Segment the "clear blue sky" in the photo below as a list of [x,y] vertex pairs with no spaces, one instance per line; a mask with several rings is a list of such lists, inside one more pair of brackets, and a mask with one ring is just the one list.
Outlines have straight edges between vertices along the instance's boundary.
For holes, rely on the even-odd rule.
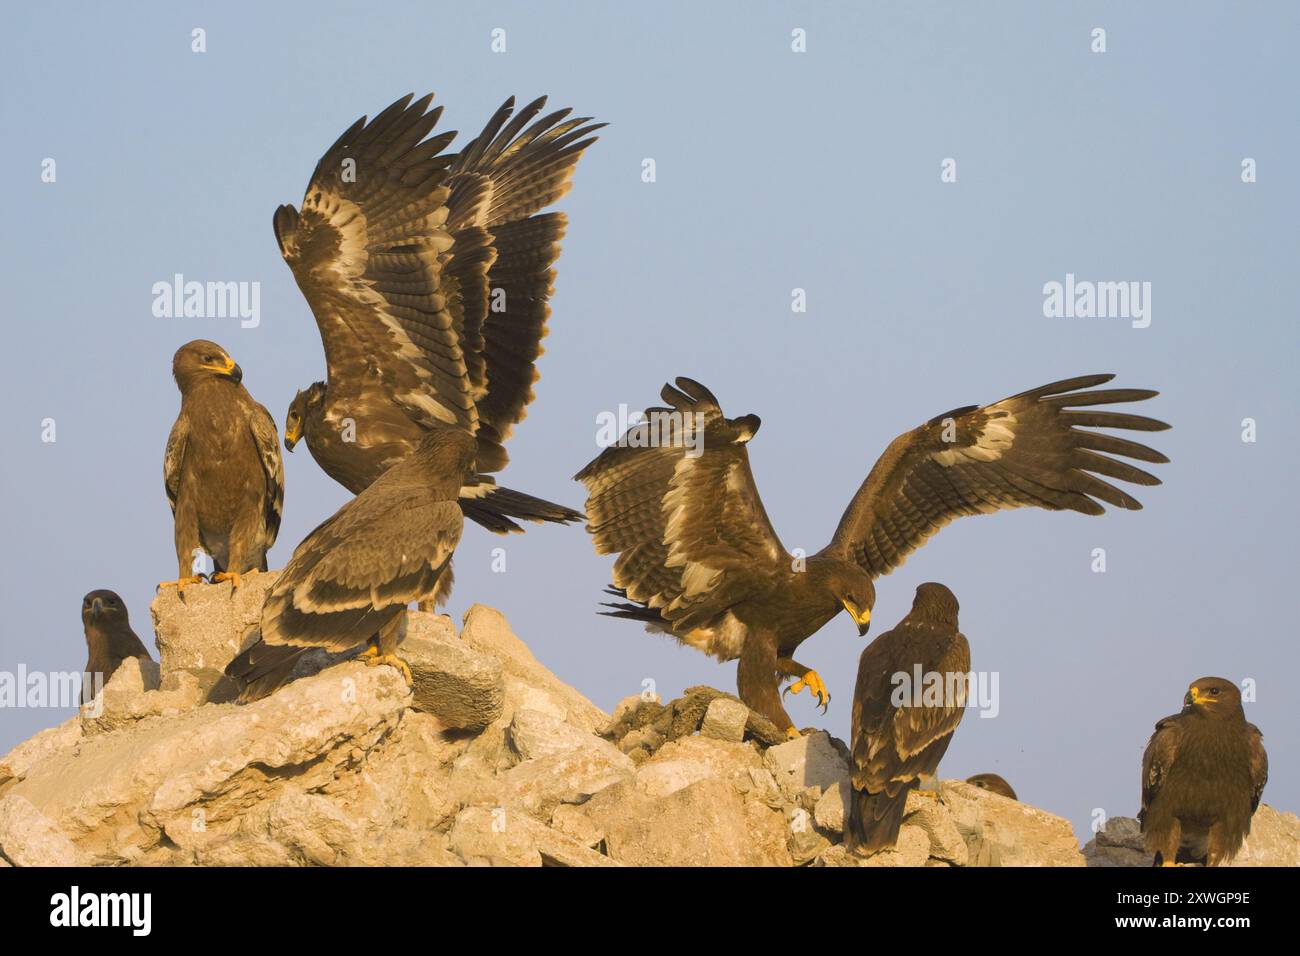
[[[1097,3],[899,4],[314,3],[284,4],[25,5],[9,11],[0,45],[5,333],[0,669],[72,670],[85,663],[78,602],[93,587],[121,591],[147,644],[153,584],[176,573],[160,460],[179,401],[168,364],[175,347],[196,336],[219,340],[243,366],[247,388],[280,420],[296,389],[324,375],[319,335],[272,238],[275,205],[299,201],[315,160],[347,125],[407,92],[436,91],[448,127],[473,133],[508,94],[540,95],[612,123],[577,171],[537,403],[512,442],[507,484],[578,506],[583,490],[568,478],[594,455],[597,413],[654,402],[662,381],[682,373],[708,383],[730,414],[758,413],[765,424],[749,450],[766,505],[787,547],[820,548],[867,470],[892,437],[937,413],[1072,375],[1103,371],[1164,393],[1142,410],[1175,424],[1152,442],[1172,457],[1159,488],[1139,490],[1147,510],[1095,518],[1027,510],[959,521],[878,586],[875,634],[899,620],[920,581],[942,580],[958,595],[976,669],[1000,672],[1000,716],[966,718],[944,763],[944,776],[998,771],[1029,801],[1086,826],[1093,808],[1129,815],[1137,808],[1140,756],[1155,719],[1177,710],[1188,681],[1210,673],[1259,683],[1249,715],[1264,731],[1273,766],[1266,802],[1300,811],[1294,617],[1298,392],[1296,354],[1298,7],[1286,4]],[[504,541],[470,526],[458,553],[453,616],[477,600],[503,609],[542,662],[607,709],[650,677],[666,698],[697,682],[733,689],[734,669],[593,612],[610,569],[578,528],[542,527]],[[261,282],[262,325],[152,317],[150,287],[180,271],[190,278]],[[1042,286],[1070,272],[1082,278],[1152,282],[1152,326],[1137,330],[1121,319],[1044,319]],[[802,695],[793,717],[845,736],[860,640],[845,616],[805,644],[798,658],[824,674],[834,699],[824,719]],[[288,458],[284,522],[272,566],[346,497],[303,450]],[[0,752],[66,713],[0,711]],[[491,573],[491,548],[505,544],[508,572]],[[1242,158],[1258,161],[1258,183],[1241,183]],[[807,289],[808,313],[791,314],[794,287]],[[208,52],[190,52],[193,27],[206,28]],[[1241,442],[1242,418],[1258,420],[1258,442]],[[944,158],[957,160],[958,183],[939,182]],[[1092,28],[1107,30],[1107,53],[1090,52]],[[57,184],[40,182],[43,158],[57,160]],[[790,52],[793,28],[807,30],[807,53]],[[643,158],[656,159],[658,182],[640,181]],[[1107,573],[1089,569],[1095,547],[1107,549]],[[45,417],[57,420],[57,443],[40,442]],[[506,29],[507,53],[490,50],[494,27]]]

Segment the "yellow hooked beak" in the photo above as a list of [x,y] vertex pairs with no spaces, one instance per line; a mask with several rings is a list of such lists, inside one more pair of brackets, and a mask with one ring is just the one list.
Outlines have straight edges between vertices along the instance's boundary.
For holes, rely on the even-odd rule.
[[242,379],[242,371],[232,358],[228,355],[224,357],[224,363],[204,364],[200,366],[202,369],[210,371],[232,378],[237,382]]
[[1186,699],[1187,702],[1196,705],[1215,702],[1215,698],[1208,694],[1202,693],[1196,686],[1189,689]]
[[287,450],[292,452],[295,446],[301,438],[301,423],[295,424],[287,423],[284,438],[284,444]]
[[868,630],[871,617],[871,609],[859,609],[853,602],[847,599],[843,599],[842,603],[845,608],[853,619],[858,628],[859,636],[865,636]]

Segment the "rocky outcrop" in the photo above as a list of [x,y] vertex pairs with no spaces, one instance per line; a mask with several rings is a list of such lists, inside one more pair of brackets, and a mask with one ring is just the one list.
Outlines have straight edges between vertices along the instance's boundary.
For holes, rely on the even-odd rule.
[[[31,738],[0,759],[0,865],[132,865],[931,866],[1141,865],[1148,861],[1121,817],[1081,853],[1065,819],[957,781],[945,781],[937,794],[911,793],[897,847],[864,860],[844,848],[843,835],[850,793],[848,748],[821,730],[790,740],[732,695],[707,687],[691,687],[676,701],[628,697],[609,716],[542,666],[496,610],[473,606],[458,631],[447,617],[411,611],[401,652],[412,668],[412,687],[394,668],[307,654],[293,681],[263,700],[240,706],[222,674],[225,661],[255,637],[257,608],[275,573],[252,574],[237,591],[225,583],[160,594],[152,609],[161,652],[161,673],[129,660],[78,716]],[[1296,862],[1300,821],[1262,807],[1241,863]]]
[[[1295,814],[1281,812],[1266,804],[1260,804],[1252,819],[1250,832],[1236,856],[1226,865],[1230,867],[1281,866],[1293,867],[1300,866],[1300,819]],[[1084,856],[1088,866],[1099,867],[1130,866],[1153,866],[1154,855],[1146,851],[1138,820],[1126,817],[1115,817],[1107,820],[1084,847]]]

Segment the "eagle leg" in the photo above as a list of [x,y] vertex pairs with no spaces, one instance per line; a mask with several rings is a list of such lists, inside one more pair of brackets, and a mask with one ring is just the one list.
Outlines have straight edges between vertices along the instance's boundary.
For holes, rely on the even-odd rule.
[[396,652],[398,644],[405,631],[405,611],[399,614],[381,628],[372,641],[358,657],[367,666],[375,666],[387,664],[397,669],[403,675],[409,687],[414,685],[413,675],[409,666]]
[[775,636],[770,632],[756,629],[748,634],[742,646],[737,668],[737,688],[740,699],[752,710],[769,719],[792,739],[801,735],[782,706],[778,686],[777,673],[778,667]]
[[1175,817],[1162,833],[1152,834],[1147,841],[1148,850],[1154,845],[1155,853],[1153,865],[1164,867],[1176,867],[1178,851],[1181,845],[1182,837],[1182,831],[1181,820]]
[[779,673],[796,678],[794,682],[782,690],[782,697],[787,693],[799,694],[806,687],[816,699],[825,714],[831,697],[822,679],[816,671],[799,664],[791,658],[777,658],[777,669]]

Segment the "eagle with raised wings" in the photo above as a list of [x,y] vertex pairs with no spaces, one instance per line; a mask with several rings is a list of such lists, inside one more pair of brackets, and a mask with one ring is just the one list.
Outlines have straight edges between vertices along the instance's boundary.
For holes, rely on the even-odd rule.
[[284,444],[290,451],[302,437],[323,471],[356,494],[405,457],[437,423],[459,428],[476,437],[476,468],[458,498],[466,517],[497,533],[522,530],[513,519],[567,523],[583,516],[572,509],[496,485],[487,473],[501,470],[508,460],[503,445],[531,402],[566,216],[538,212],[567,193],[576,163],[601,125],[560,110],[539,117],[547,99],[539,98],[516,113],[512,97],[494,114],[482,132],[459,153],[444,153],[456,132],[431,135],[442,111],[429,94],[415,101],[407,94],[368,122],[364,116],[346,130],[317,163],[300,210],[286,204],[275,210],[274,227],[279,247],[315,317],[324,346],[328,377],[298,392],[287,413]]
[[877,461],[843,515],[830,543],[813,556],[795,558],[782,544],[761,502],[745,448],[761,424],[756,415],[727,419],[713,393],[695,381],[680,377],[660,393],[669,407],[654,408],[574,477],[588,488],[587,525],[599,553],[617,553],[611,592],[620,598],[606,614],[641,621],[723,661],[738,659],[738,686],[742,701],[793,735],[797,734],[777,692],[783,679],[794,679],[788,691],[810,690],[824,708],[830,699],[821,677],[791,656],[801,643],[845,609],[865,635],[876,598],[874,579],[891,572],[938,530],[957,517],[1026,506],[1101,515],[1105,504],[1136,511],[1141,503],[1098,475],[1147,486],[1160,484],[1159,479],[1113,455],[1159,464],[1168,460],[1163,454],[1136,442],[1088,428],[1160,431],[1170,427],[1161,421],[1095,406],[1144,401],[1158,393],[1142,389],[1096,389],[1114,377],[1103,373],[1054,382],[981,407],[970,406],[947,412],[896,438]]

